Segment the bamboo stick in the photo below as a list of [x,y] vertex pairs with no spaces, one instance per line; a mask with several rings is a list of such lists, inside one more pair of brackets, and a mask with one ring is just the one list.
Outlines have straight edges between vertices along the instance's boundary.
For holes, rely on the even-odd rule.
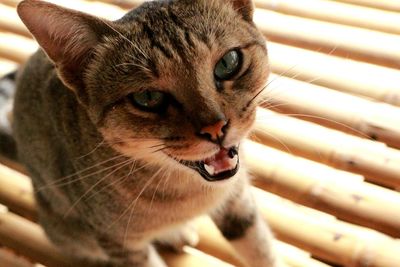
[[27,58],[37,50],[38,46],[34,41],[24,37],[17,35],[8,33],[0,32],[0,57],[19,63],[24,63]]
[[12,61],[6,59],[0,58],[0,77],[1,77],[11,72],[17,68],[18,66],[18,64]]
[[[46,0],[46,2],[50,2],[67,8],[78,10],[84,12],[102,17],[110,20],[114,20],[118,19],[127,12],[117,6],[104,3],[97,1],[90,1],[76,0],[72,1],[66,0]],[[10,6],[15,8],[21,0],[3,0],[6,5]]]
[[330,89],[283,77],[272,75],[270,79],[269,89],[266,94],[267,102],[265,106],[286,114],[303,119],[313,121],[326,126],[363,137],[369,138],[383,142],[393,147],[400,148],[400,108],[390,105],[382,103],[370,101],[359,97],[335,91]]
[[258,189],[254,189],[254,193],[261,210],[279,238],[286,242],[293,244],[308,251],[320,258],[348,267],[360,266],[377,267],[397,267],[400,260],[400,242],[374,231],[346,223],[334,220],[321,219],[310,211],[308,209],[303,213],[304,208],[296,204],[289,202]]
[[[324,54],[270,42],[268,45],[271,67],[272,71],[278,74],[298,79],[352,94],[357,94],[395,105],[400,106],[400,71],[388,68],[336,57],[324,55]],[[374,75],[365,75],[368,73],[374,73]]]
[[330,1],[322,0],[302,0],[301,2],[297,0],[256,0],[255,3],[257,7],[267,9],[286,14],[292,15],[336,23],[365,28],[378,31],[396,34],[400,34],[400,13],[384,11],[366,7],[352,5]]
[[50,0],[50,2],[69,8],[78,10],[104,18],[111,20],[116,20],[122,17],[126,12],[126,11],[122,9],[117,6],[104,3],[97,1],[88,1],[76,0],[72,1],[68,0]]
[[9,212],[4,211],[0,213],[0,242],[10,248],[15,250],[24,255],[47,266],[61,267],[68,266],[73,267],[68,262],[68,258],[62,252],[58,250],[45,238],[45,234],[39,226],[17,215],[15,215]]
[[168,266],[175,267],[202,267],[206,266],[227,267],[233,267],[233,266],[218,259],[203,253],[199,250],[192,248],[188,247],[183,249],[185,253],[179,255],[171,253],[162,253],[162,257],[163,257]]
[[[143,0],[99,0],[102,2],[118,6],[125,9],[130,9],[134,8],[138,6],[144,2]],[[97,0],[86,0],[89,1],[99,1]]]
[[226,262],[228,262],[238,267],[244,267],[240,260],[238,259],[234,250],[232,246],[223,238],[222,238],[221,234],[213,223],[211,219],[205,216],[199,218],[194,221],[195,225],[200,237],[199,243],[196,248],[206,253],[214,256]]
[[281,256],[282,256],[286,264],[290,266],[297,267],[327,267],[332,266],[325,263],[323,263],[317,260],[313,259],[311,254],[302,250],[298,248],[283,242],[277,241],[275,245],[276,247],[277,253]]
[[[197,219],[196,222],[197,227],[200,237],[200,242],[197,248],[207,253],[237,266],[244,267],[235,257],[236,253],[227,241],[223,238],[221,234],[209,217],[204,216]],[[312,259],[310,254],[291,245],[278,241],[276,241],[274,245],[278,254],[284,261],[287,265],[295,267],[327,267],[330,266],[316,260]]]
[[395,188],[400,187],[400,151],[389,148],[384,144],[352,136],[308,122],[295,119],[272,112],[264,109],[259,109],[257,121],[254,132],[257,139],[264,144],[310,159],[332,166],[336,168],[361,174],[366,176],[367,180],[380,184]]
[[344,2],[346,3],[364,6],[371,7],[373,8],[386,10],[398,12],[400,11],[400,1],[396,0],[378,0],[380,1],[372,0],[334,0],[337,1]]
[[[373,0],[337,0],[339,1],[354,4],[352,3],[362,4],[365,6],[369,6],[374,8],[378,8],[386,10],[395,11],[399,11],[400,9],[400,4],[395,2],[392,0],[375,1]],[[139,5],[144,1],[141,0],[101,0],[99,1],[119,6],[123,8],[132,8]],[[257,7],[263,8],[265,5],[264,0],[256,0],[255,3]],[[2,0],[7,2],[14,1],[18,1],[16,0]],[[355,7],[349,7],[352,8],[357,8],[357,6],[353,6]],[[88,0],[91,1],[98,1],[96,0]],[[265,1],[269,1],[271,0],[267,0]]]
[[396,35],[373,31],[350,26],[341,25],[286,15],[279,14],[275,12],[261,9],[258,9],[255,13],[254,20],[262,32],[272,41],[279,42],[321,51],[332,54],[383,65],[398,69],[400,66],[400,36]]
[[10,7],[1,3],[0,4],[0,31],[7,31],[15,33],[22,35],[26,37],[31,37],[31,35],[27,29],[23,24],[19,18],[14,7]]
[[[400,53],[397,48],[400,44],[400,37],[393,35],[370,31],[348,26],[339,25],[323,22],[317,22],[312,20],[277,14],[277,13],[261,9],[257,9],[255,16],[255,20],[259,27],[272,40],[279,40],[285,42],[300,44],[319,49],[324,49],[329,52],[358,58],[393,67],[400,67]],[[67,7],[77,9],[111,19],[115,19],[120,17],[124,14],[123,10],[111,5],[98,2],[72,1],[59,0],[52,0],[56,3]],[[283,25],[291,25],[289,28]],[[351,39],[343,36],[351,36]],[[313,32],[312,36],[308,32]],[[331,40],[335,40],[334,44]]]
[[32,187],[30,179],[24,175],[0,164],[0,203],[7,205],[11,209],[17,213],[30,218],[36,218],[35,207],[35,202],[33,196]]
[[301,204],[329,213],[347,221],[371,228],[396,237],[400,237],[400,194],[391,190],[367,183],[362,181],[362,176],[337,170],[321,164],[293,156],[250,141],[245,146],[247,152],[246,161],[251,173],[257,178],[256,186]]
[[11,7],[15,7],[13,8],[17,7],[18,3],[22,1],[23,0],[2,0],[2,3]]
[[33,264],[9,251],[0,248],[0,266],[5,267],[35,267]]

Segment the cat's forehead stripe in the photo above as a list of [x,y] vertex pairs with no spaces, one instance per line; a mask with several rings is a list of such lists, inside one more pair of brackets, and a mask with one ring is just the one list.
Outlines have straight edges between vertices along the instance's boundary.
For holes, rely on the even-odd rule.
[[146,16],[144,20],[140,20],[140,28],[142,28],[143,35],[150,41],[151,47],[153,49],[158,49],[166,58],[171,59],[175,57],[179,57],[183,61],[187,59],[192,50],[196,45],[196,41],[200,41],[210,47],[210,42],[207,36],[194,28],[186,26],[175,14],[171,7],[163,12],[160,11],[152,16]]

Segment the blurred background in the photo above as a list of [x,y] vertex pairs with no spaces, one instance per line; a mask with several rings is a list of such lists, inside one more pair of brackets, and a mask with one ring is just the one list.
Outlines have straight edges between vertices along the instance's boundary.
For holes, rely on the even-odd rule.
[[[268,40],[271,74],[265,101],[259,109],[255,131],[245,145],[249,169],[254,177],[254,192],[261,210],[279,240],[277,244],[278,251],[290,267],[326,267],[331,266],[400,267],[400,112],[400,0],[256,0],[255,22]],[[32,267],[40,264],[50,267],[68,266],[68,259],[48,242],[35,220],[35,206],[29,179],[16,161],[0,156],[0,267]],[[0,0],[0,77],[16,69],[38,48],[14,10],[19,0]],[[163,254],[171,267],[218,266],[240,266],[233,251],[222,238],[208,218],[199,218],[198,223],[201,241],[197,248],[187,248],[182,255]],[[140,4],[139,0],[53,0],[54,3],[110,19],[118,19],[129,9]]]

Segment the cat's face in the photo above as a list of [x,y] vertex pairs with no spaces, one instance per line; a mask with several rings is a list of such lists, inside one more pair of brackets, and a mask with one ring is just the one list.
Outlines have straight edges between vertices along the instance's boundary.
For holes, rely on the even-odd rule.
[[[90,115],[107,142],[115,149],[128,156],[158,164],[172,164],[179,168],[192,172],[196,171],[209,181],[225,179],[234,175],[239,167],[238,149],[240,142],[248,133],[254,121],[257,96],[266,84],[268,73],[267,54],[264,39],[251,21],[252,7],[251,1],[207,0],[178,0],[148,3],[136,10],[129,13],[119,21],[106,24],[109,28],[95,47],[95,52],[88,61],[82,77],[81,95]],[[243,11],[235,11],[233,5],[237,8]]]

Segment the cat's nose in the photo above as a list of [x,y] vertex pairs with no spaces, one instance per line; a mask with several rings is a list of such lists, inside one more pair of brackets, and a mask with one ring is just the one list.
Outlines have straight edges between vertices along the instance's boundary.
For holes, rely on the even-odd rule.
[[226,120],[220,120],[212,125],[208,125],[204,127],[200,130],[199,135],[213,142],[221,142],[225,134],[228,123],[228,121]]

